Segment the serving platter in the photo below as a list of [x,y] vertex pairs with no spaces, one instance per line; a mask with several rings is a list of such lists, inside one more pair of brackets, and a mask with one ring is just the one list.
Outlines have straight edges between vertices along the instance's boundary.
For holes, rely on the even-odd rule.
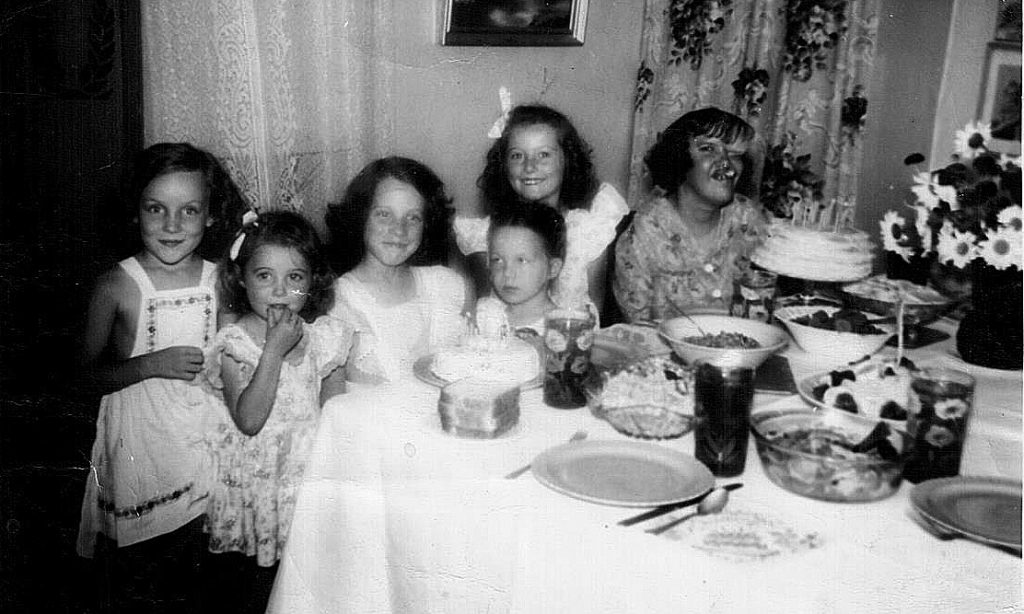
[[958,476],[924,481],[913,488],[910,498],[914,509],[927,520],[948,532],[984,543],[1020,551],[1022,546],[1021,529],[1022,501],[1022,483],[998,478]]
[[605,505],[627,507],[654,507],[693,499],[711,490],[714,485],[714,478],[709,469],[690,455],[668,448],[649,443],[625,441],[583,441],[553,447],[541,453],[532,461],[532,472],[539,482],[557,492],[586,501]]
[[[451,381],[440,377],[433,373],[431,366],[434,358],[434,354],[429,354],[418,359],[414,362],[413,369],[414,375],[420,380],[430,385],[442,388],[452,383]],[[528,390],[538,388],[543,385],[543,373],[537,373],[539,374],[535,377],[519,385],[521,390]]]

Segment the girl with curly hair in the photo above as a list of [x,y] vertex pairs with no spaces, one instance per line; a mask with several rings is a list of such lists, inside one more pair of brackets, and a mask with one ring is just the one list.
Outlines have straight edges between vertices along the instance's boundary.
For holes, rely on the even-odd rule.
[[552,297],[559,306],[576,307],[590,303],[600,308],[603,304],[607,263],[606,249],[615,238],[616,226],[629,209],[624,200],[611,184],[599,183],[595,174],[590,148],[567,117],[555,109],[542,105],[518,105],[510,111],[504,130],[488,152],[484,171],[476,182],[482,193],[484,210],[488,217],[480,218],[456,217],[454,228],[460,250],[468,257],[469,265],[481,293],[487,291],[485,253],[491,213],[508,203],[535,201],[554,208],[565,217],[567,238],[566,255],[562,269],[552,287]]
[[330,233],[330,251],[340,277],[336,284],[336,303],[331,313],[356,325],[359,335],[348,373],[350,381],[379,383],[413,376],[413,363],[442,345],[453,342],[463,330],[462,314],[471,306],[471,292],[461,275],[442,265],[448,254],[449,201],[442,181],[426,165],[405,157],[386,157],[370,163],[350,182],[341,203],[329,206],[325,221]]

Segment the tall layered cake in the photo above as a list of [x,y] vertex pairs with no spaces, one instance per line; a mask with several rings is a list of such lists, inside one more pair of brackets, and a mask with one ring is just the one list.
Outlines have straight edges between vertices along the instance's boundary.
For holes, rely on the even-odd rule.
[[800,279],[824,282],[848,282],[863,279],[871,274],[874,246],[866,233],[850,227],[849,220],[852,210],[850,204],[833,202],[826,206],[815,203],[806,207],[794,210],[794,217],[790,219],[773,219],[769,227],[767,240],[752,254],[752,261],[759,266],[782,275]]

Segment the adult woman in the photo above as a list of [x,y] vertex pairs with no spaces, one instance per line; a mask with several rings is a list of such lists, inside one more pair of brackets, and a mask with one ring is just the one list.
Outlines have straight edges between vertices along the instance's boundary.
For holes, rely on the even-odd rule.
[[426,166],[409,158],[389,157],[371,162],[352,180],[341,203],[329,207],[325,220],[330,234],[329,249],[340,277],[336,283],[336,303],[330,314],[352,323],[358,334],[349,364],[349,380],[380,383],[411,376],[415,360],[436,350],[440,346],[454,341],[463,330],[462,317],[472,299],[464,278],[440,264],[446,260],[450,203],[441,180]]
[[705,108],[685,114],[670,125],[644,157],[654,188],[645,208],[641,210],[617,242],[613,292],[623,312],[630,321],[671,317],[695,308],[727,308],[732,295],[732,279],[749,264],[749,255],[764,237],[766,218],[761,207],[735,191],[745,171],[750,169],[749,151],[754,137],[754,129],[739,117],[715,108]]
[[[561,306],[574,307],[589,303],[600,309],[604,299],[607,262],[605,251],[614,239],[616,226],[629,208],[612,185],[598,182],[590,157],[590,149],[566,116],[550,107],[539,105],[521,105],[512,109],[502,134],[488,152],[486,167],[478,180],[487,213],[509,203],[536,201],[557,209],[565,218],[567,240],[565,261],[552,289],[552,299]],[[457,241],[462,252],[470,257],[470,267],[481,294],[488,290],[483,253],[487,251],[487,233],[489,218],[457,218],[454,225]]]

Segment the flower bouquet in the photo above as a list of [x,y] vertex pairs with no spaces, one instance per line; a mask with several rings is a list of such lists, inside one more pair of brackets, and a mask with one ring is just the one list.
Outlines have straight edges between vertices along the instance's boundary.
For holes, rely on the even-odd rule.
[[[899,211],[888,211],[880,223],[883,248],[906,262],[916,260],[936,263],[939,279],[962,274],[971,280],[974,306],[958,332],[958,349],[965,360],[999,368],[1021,368],[1021,289],[1022,253],[1021,167],[1019,159],[989,150],[984,144],[992,139],[990,125],[972,122],[956,133],[953,163],[937,170],[914,173],[913,201],[905,204],[914,214],[910,217]],[[965,324],[972,334],[981,335],[973,341],[982,347],[964,347]],[[916,167],[925,161],[921,154],[913,154],[904,159],[907,165]]]

